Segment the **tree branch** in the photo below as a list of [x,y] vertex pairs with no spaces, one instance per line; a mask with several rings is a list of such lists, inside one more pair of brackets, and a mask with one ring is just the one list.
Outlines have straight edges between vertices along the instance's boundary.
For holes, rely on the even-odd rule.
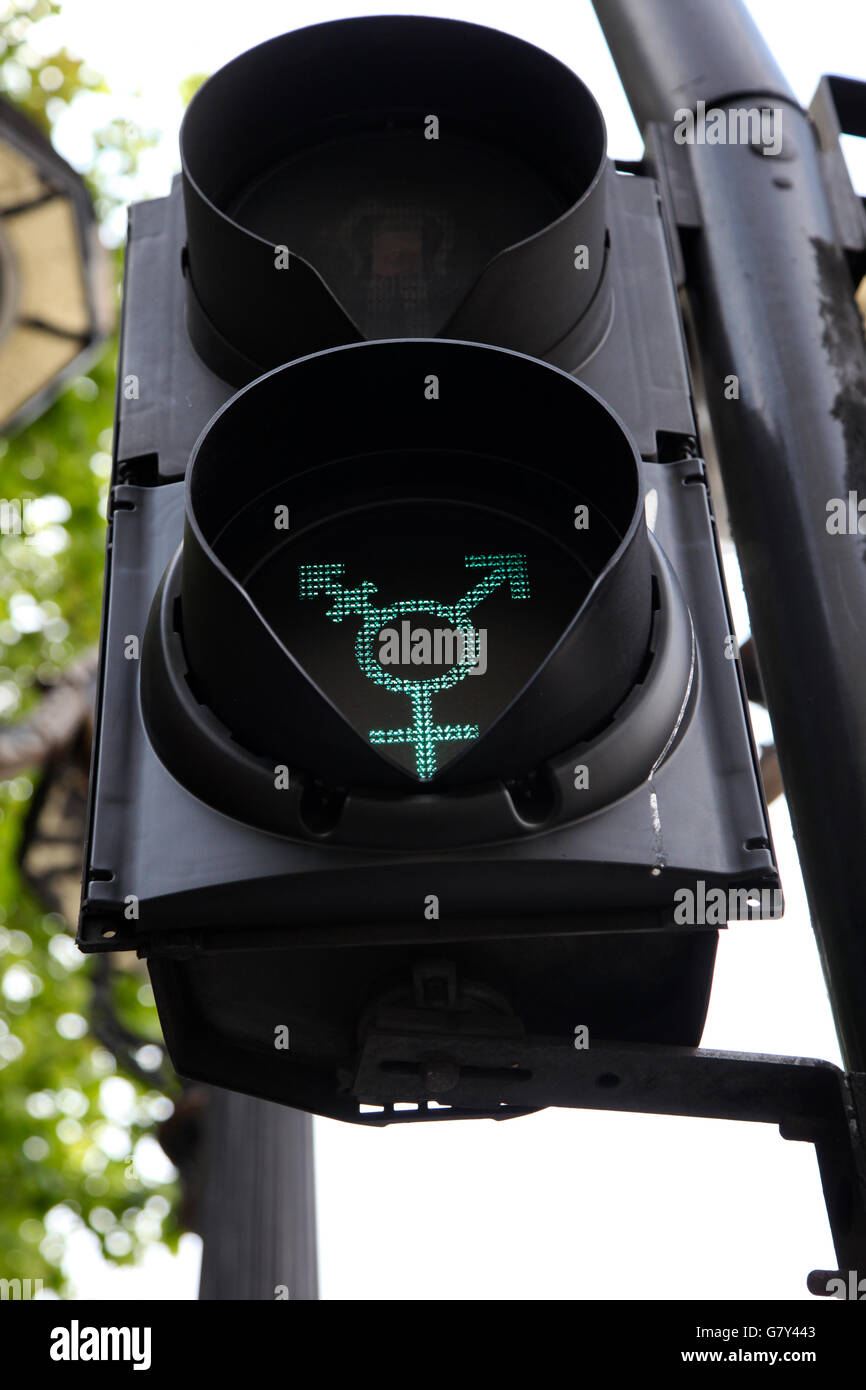
[[18,723],[0,726],[0,778],[8,779],[34,766],[43,766],[70,747],[86,722],[92,718],[98,654],[94,650],[67,666],[56,684],[47,690],[35,711]]

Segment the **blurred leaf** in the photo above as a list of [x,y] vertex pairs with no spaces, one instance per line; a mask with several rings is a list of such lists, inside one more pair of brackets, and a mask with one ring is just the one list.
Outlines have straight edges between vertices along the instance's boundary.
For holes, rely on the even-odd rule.
[[[37,768],[0,785],[0,1095],[2,1099],[2,1141],[0,1145],[0,1277],[41,1278],[46,1288],[68,1293],[61,1268],[67,1235],[84,1224],[94,1233],[109,1261],[132,1262],[155,1238],[177,1243],[176,1185],[147,1182],[132,1157],[137,1142],[155,1133],[172,1104],[135,1076],[120,1082],[115,1059],[93,1038],[89,1028],[93,958],[81,956],[72,944],[71,927],[38,903],[19,873],[16,858],[26,817],[42,772]],[[67,663],[96,642],[99,630],[117,345],[115,340],[89,371],[70,386],[45,415],[13,439],[0,439],[0,470],[3,498],[15,504],[0,539],[0,720],[23,718]],[[0,2],[0,83],[12,101],[48,133],[63,107],[83,94],[106,90],[105,83],[65,48],[45,58],[26,42],[33,25],[61,8],[50,0]],[[85,173],[103,216],[124,200],[123,182],[154,138],[130,122],[114,121],[93,133],[93,163]],[[142,965],[117,972],[117,1011],[124,1025],[146,1041],[160,1042],[159,1025]],[[119,286],[121,253],[112,261]]]
[[196,73],[188,76],[179,84],[179,90],[184,106],[187,106],[201,86],[208,80],[210,74],[202,73]]

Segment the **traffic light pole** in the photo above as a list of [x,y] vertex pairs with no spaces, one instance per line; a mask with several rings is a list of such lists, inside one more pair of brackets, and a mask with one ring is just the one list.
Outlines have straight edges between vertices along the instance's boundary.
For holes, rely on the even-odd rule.
[[312,1117],[301,1112],[234,1092],[208,1088],[201,1148],[198,1163],[201,1185],[199,1229],[204,1243],[199,1298],[203,1300],[315,1300],[318,1296],[312,1136]]
[[[854,299],[855,277],[864,274],[866,216],[844,173],[827,83],[845,88],[847,117],[866,134],[866,87],[846,80],[824,79],[813,114],[820,135],[800,108],[740,0],[594,0],[594,6],[646,141],[649,166],[659,179],[669,221],[679,232],[686,288],[695,318],[708,401],[766,696],[812,915],[845,1063],[852,1072],[866,1072],[866,719],[866,567],[862,529],[830,527],[828,516],[866,492],[866,346]],[[675,143],[675,112],[697,109],[704,106],[775,109],[784,138],[777,159],[745,144]]]

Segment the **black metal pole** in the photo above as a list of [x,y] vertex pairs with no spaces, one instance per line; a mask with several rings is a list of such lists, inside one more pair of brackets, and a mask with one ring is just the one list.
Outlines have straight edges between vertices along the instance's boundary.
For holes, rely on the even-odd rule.
[[[848,263],[836,229],[815,135],[740,0],[594,0],[594,6],[644,135],[666,143],[672,159],[683,161],[698,217],[682,245],[713,425],[759,660],[813,920],[846,1065],[866,1071],[866,536],[827,530],[831,499],[866,498],[866,350]],[[699,99],[711,107],[773,106],[782,110],[783,150],[776,159],[742,143],[674,145],[672,117],[676,108],[695,108]]]
[[699,99],[709,105],[740,94],[759,93],[794,102],[793,93],[745,6],[736,0],[638,0],[593,0],[593,4],[637,122],[642,131],[649,122],[672,122],[675,109],[694,109]]
[[314,1300],[318,1297],[311,1116],[297,1111],[233,1092],[208,1088],[200,1160],[200,1232],[204,1241],[199,1296],[200,1300]]

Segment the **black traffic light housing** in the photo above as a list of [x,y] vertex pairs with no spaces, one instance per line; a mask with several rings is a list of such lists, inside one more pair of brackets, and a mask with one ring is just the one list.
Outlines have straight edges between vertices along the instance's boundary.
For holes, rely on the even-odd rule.
[[[677,891],[776,890],[777,880],[695,428],[674,282],[653,180],[617,173],[605,156],[602,119],[584,86],[556,62],[514,39],[451,21],[370,19],[321,26],[276,40],[232,63],[197,95],[183,126],[184,177],[168,197],[131,209],[98,730],[79,942],[84,950],[135,949],[147,956],[168,1047],[181,1073],[340,1118],[378,1123],[402,1117],[353,1084],[366,1030],[392,1010],[434,1039],[439,1026],[565,1036],[584,1024],[595,1039],[696,1045],[703,1027],[716,943],[715,925],[674,919]],[[428,226],[468,230],[485,208],[462,200],[464,160],[437,165],[427,203],[402,175],[377,211],[364,187],[338,197],[332,162],[372,147],[387,174],[396,166],[380,152],[394,131],[401,170],[413,131],[424,170],[426,117],[437,115],[439,146],[458,128],[462,151],[503,146],[561,189],[557,219],[449,280],[449,312],[424,317],[425,336],[360,342],[362,315],[347,316],[352,255],[320,274],[311,208],[320,207],[322,244],[347,219],[375,300],[388,327],[446,262]],[[473,643],[485,628],[487,670],[419,680],[404,649],[391,669],[382,660],[384,632],[424,632],[435,618]],[[289,244],[291,217],[270,222],[267,241],[236,221],[248,188],[274,190],[273,170],[286,167],[309,195],[302,255]],[[264,116],[297,62],[301,72],[278,138]],[[491,1073],[489,1114],[509,1114],[506,1080]],[[569,318],[569,333],[551,315],[546,286]],[[490,107],[481,107],[470,83],[481,69]],[[464,1114],[440,1102],[413,1117]],[[448,1089],[433,1069],[428,1102]],[[554,339],[572,343],[562,371]],[[315,182],[317,150],[331,174]]]
[[[241,55],[210,79],[193,99],[180,133],[186,232],[187,315],[191,340],[204,361],[236,386],[307,352],[367,339],[437,336],[499,344],[575,369],[595,352],[610,326],[612,307],[606,249],[605,190],[609,175],[603,117],[589,90],[555,58],[517,39],[476,25],[425,18],[377,17],[319,25],[284,35]],[[276,247],[285,247],[292,275],[273,275]],[[586,250],[579,274],[573,271],[578,246]]]

